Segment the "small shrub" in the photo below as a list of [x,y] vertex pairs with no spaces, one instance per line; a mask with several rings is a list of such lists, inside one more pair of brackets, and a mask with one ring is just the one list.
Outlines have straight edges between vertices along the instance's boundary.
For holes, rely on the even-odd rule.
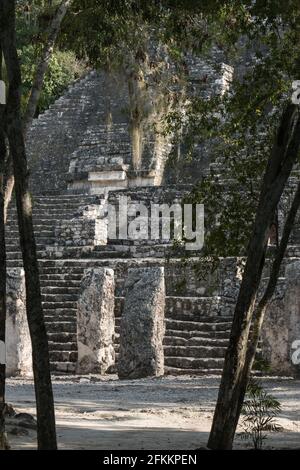
[[276,419],[281,410],[281,406],[278,400],[266,392],[261,385],[252,379],[248,386],[242,410],[242,425],[243,431],[240,435],[242,439],[248,440],[252,440],[255,449],[258,450],[262,449],[264,440],[267,438],[266,432],[279,432],[282,428],[277,424]]

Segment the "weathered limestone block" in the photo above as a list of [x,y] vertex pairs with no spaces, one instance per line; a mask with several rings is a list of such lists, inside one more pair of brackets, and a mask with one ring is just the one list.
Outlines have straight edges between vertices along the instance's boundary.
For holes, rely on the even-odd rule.
[[150,376],[159,376],[164,374],[164,360],[163,341],[165,330],[164,314],[165,302],[165,292],[164,271],[164,267],[153,267],[151,268],[133,268],[128,270],[128,277],[126,283],[126,292],[124,308],[121,321],[120,330],[120,354],[118,364],[118,374],[120,379],[135,379]]
[[82,281],[80,291],[77,309],[77,330],[78,358],[77,369],[78,373],[97,373],[104,374],[115,362],[114,339],[115,324],[114,317],[114,270],[107,268],[102,268],[96,269],[90,268],[85,271]]
[[19,268],[14,268],[7,271],[7,310],[6,333],[6,370],[7,376],[24,375],[32,375],[32,363],[31,344],[26,314],[25,274],[23,269]]
[[56,246],[84,246],[89,245],[94,246],[107,244],[107,215],[105,211],[105,204],[103,200],[100,204],[95,204],[87,205],[79,210],[77,214],[70,220],[58,220],[55,227],[55,234]]
[[262,341],[262,355],[267,360],[271,367],[272,372],[282,375],[299,375],[300,371],[300,361],[295,361],[294,358],[300,358],[300,261],[290,263],[286,266],[285,275],[285,284],[277,293],[266,314],[263,326],[261,339]]

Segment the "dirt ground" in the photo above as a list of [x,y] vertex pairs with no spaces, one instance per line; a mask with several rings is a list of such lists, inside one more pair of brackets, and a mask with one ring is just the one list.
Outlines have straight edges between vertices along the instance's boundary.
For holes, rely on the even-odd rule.
[[[53,383],[56,406],[57,432],[60,449],[94,449],[99,450],[140,449],[155,450],[163,449],[192,450],[206,445],[219,385],[219,377],[169,377],[129,381],[120,381],[114,376],[102,377],[90,376],[88,377],[55,377]],[[265,443],[265,448],[281,448],[300,449],[300,380],[274,379],[261,379],[265,388],[280,400],[282,411],[277,421],[282,426],[283,431],[269,436]],[[25,412],[35,415],[33,381],[18,378],[7,380],[7,401],[19,412]],[[35,430],[24,430],[9,435],[9,440],[13,449],[29,449],[36,448]],[[235,441],[235,448],[252,447],[238,436]]]

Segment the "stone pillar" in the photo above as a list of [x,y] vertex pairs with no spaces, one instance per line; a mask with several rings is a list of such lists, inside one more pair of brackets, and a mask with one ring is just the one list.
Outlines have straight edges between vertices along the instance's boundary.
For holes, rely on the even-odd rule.
[[300,273],[300,261],[290,263],[286,266],[285,275],[285,284],[282,288],[277,288],[277,293],[266,314],[262,330],[261,340],[262,342],[262,356],[270,365],[271,371],[280,375],[300,375]]
[[125,301],[120,328],[120,354],[118,364],[118,374],[120,379],[135,379],[150,376],[159,376],[164,374],[164,360],[163,341],[165,330],[164,314],[165,298],[164,268],[160,267],[150,268],[135,268],[129,269],[126,284],[126,292]]
[[115,362],[114,339],[115,324],[114,315],[114,272],[112,269],[104,268],[95,269],[92,268],[85,270],[81,285],[77,308],[77,333],[78,355],[77,372],[82,374],[91,373],[97,373],[104,374]]
[[7,309],[6,332],[6,370],[7,376],[26,375],[32,375],[32,364],[31,343],[27,321],[26,312],[25,274],[23,269],[19,268],[7,269]]

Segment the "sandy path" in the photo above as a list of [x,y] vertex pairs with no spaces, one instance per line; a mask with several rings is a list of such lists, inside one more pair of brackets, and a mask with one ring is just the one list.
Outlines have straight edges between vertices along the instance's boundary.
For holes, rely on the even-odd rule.
[[[62,449],[104,449],[108,450],[125,449],[193,449],[206,445],[218,389],[219,379],[215,377],[169,377],[131,381],[119,381],[112,376],[108,378],[93,377],[85,378],[54,378],[54,388],[59,446]],[[263,379],[264,386],[279,399],[282,405],[282,412],[278,422],[284,428],[284,432],[275,434],[269,437],[266,443],[267,448],[300,448],[300,381],[276,379],[269,380]],[[35,415],[33,385],[31,380],[8,379],[7,401],[20,411],[25,411]],[[31,430],[27,436],[9,436],[13,448],[23,449],[35,447],[35,433]],[[240,439],[236,439],[236,447],[246,446]]]

